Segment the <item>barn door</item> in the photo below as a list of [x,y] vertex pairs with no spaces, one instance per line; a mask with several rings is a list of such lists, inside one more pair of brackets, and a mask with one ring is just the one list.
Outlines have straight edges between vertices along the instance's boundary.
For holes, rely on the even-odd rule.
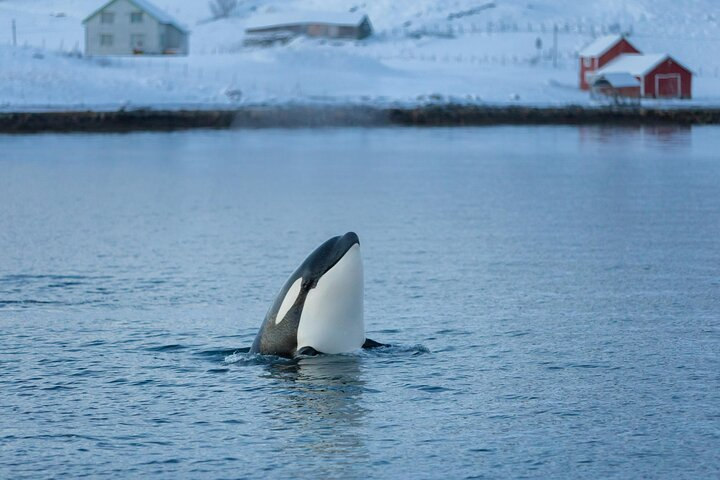
[[681,96],[680,82],[680,78],[679,74],[670,74],[666,75],[658,75],[656,78],[656,96],[666,98],[676,98]]

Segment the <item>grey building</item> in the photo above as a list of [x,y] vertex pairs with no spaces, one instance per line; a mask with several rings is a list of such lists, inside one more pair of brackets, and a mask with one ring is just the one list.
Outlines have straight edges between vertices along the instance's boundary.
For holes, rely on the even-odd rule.
[[85,54],[91,56],[130,55],[148,54],[153,55],[167,54],[172,55],[187,55],[189,50],[189,31],[169,15],[146,0],[111,0],[95,11],[82,21],[85,27]]
[[287,12],[289,13],[260,15],[253,17],[246,26],[246,44],[262,43],[262,39],[270,39],[287,40],[300,35],[309,37],[339,39],[362,39],[372,35],[372,27],[366,14],[358,13],[303,12],[302,12]]

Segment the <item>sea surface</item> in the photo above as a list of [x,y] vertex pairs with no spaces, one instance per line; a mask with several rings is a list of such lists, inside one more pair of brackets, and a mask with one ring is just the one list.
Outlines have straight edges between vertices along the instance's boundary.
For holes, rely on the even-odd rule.
[[[0,479],[81,478],[414,478],[718,478],[720,474],[720,127],[494,127],[490,128],[193,131],[180,133],[0,136]],[[353,230],[360,235],[365,267],[367,336],[391,347],[339,356],[323,356],[293,361],[245,354],[279,288],[306,255],[327,238]]]

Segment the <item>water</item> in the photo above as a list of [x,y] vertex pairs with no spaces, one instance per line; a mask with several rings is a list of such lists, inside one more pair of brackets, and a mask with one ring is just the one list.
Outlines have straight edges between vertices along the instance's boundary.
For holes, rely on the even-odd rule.
[[[0,477],[5,478],[324,478],[633,478],[708,478],[720,475],[720,128],[636,129],[506,127],[469,129],[298,130],[0,137]],[[395,345],[390,349],[297,361],[255,358],[240,350],[250,345],[266,311],[288,274],[323,240],[352,229],[361,236],[366,275],[366,322],[369,338]]]

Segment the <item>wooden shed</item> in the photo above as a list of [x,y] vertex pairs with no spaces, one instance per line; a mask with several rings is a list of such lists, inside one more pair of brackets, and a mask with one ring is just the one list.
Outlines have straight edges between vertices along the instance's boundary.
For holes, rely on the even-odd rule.
[[632,75],[640,82],[640,96],[648,98],[678,98],[689,99],[692,95],[692,72],[669,55],[664,54],[650,54],[646,55],[630,54],[622,55],[598,71],[596,75],[603,75],[625,73]]
[[638,104],[641,94],[640,81],[628,72],[618,73],[594,74],[589,76],[588,79],[591,85],[591,96],[597,100],[610,100],[616,104]]
[[598,38],[581,50],[579,54],[579,73],[580,71],[579,81],[580,89],[589,91],[590,87],[589,76],[591,75],[616,58],[621,55],[631,53],[639,54],[640,52],[636,47],[629,42],[625,36],[621,35],[609,35]]
[[189,31],[181,24],[147,0],[109,0],[83,20],[85,28],[85,55],[105,55],[172,54],[187,55],[189,47]]
[[291,36],[303,36],[319,38],[346,39],[362,39],[372,35],[372,27],[366,14],[358,13],[312,12],[288,12],[254,16],[247,24],[245,32],[250,37],[257,36],[259,37],[277,35],[284,37]]

